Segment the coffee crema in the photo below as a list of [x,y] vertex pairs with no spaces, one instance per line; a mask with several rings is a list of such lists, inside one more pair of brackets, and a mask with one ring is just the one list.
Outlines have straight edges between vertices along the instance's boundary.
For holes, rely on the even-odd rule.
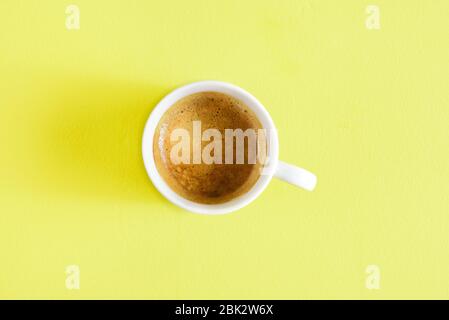
[[[249,138],[244,140],[244,163],[239,164],[235,161],[231,164],[225,162],[225,129],[240,129],[244,131],[248,129],[258,130],[263,128],[255,113],[240,100],[225,94],[217,92],[200,92],[183,98],[178,101],[167,110],[160,120],[156,129],[153,141],[153,151],[155,163],[159,173],[171,189],[186,199],[199,203],[210,204],[217,204],[229,201],[249,191],[259,178],[263,165],[258,161],[254,162],[248,161],[248,152]],[[175,163],[171,160],[171,152],[180,141],[173,141],[173,132],[178,129],[182,129],[189,133],[190,137],[194,137],[193,122],[201,122],[201,130],[216,129],[221,133],[221,141],[223,161],[219,163],[199,163],[194,161]],[[189,158],[192,159],[194,150],[193,139],[190,139]],[[236,150],[237,144],[234,138],[233,149],[233,160],[236,160]],[[201,141],[201,150],[212,141]]]

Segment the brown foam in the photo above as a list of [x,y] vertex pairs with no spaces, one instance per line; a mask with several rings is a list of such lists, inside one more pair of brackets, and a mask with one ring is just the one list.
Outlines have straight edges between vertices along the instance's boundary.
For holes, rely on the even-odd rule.
[[[183,98],[170,107],[160,120],[155,133],[153,144],[153,149],[156,166],[163,179],[175,192],[192,201],[200,203],[211,204],[224,203],[245,193],[255,184],[260,175],[261,166],[258,162],[254,164],[247,164],[247,141],[245,141],[245,164],[224,164],[225,129],[240,129],[245,130],[251,128],[257,130],[263,127],[253,112],[242,102],[230,96],[216,92],[201,92]],[[170,133],[177,128],[182,128],[188,131],[193,138],[192,122],[201,120],[202,131],[211,128],[218,129],[222,135],[222,144],[223,164],[191,164],[173,164],[170,159],[170,150],[177,142],[170,142]],[[210,142],[202,142],[202,147],[208,144]],[[193,150],[191,137],[190,151]],[[234,139],[234,158],[236,144]]]

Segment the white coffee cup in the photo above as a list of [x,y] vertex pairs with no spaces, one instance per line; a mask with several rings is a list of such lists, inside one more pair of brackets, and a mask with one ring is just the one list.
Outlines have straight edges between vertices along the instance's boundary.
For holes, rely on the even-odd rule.
[[[154,109],[148,119],[143,133],[142,146],[143,159],[146,170],[155,187],[170,201],[176,205],[191,212],[203,214],[225,214],[239,209],[247,205],[258,197],[267,186],[271,180],[273,176],[290,183],[310,191],[314,189],[316,184],[316,176],[312,173],[304,169],[279,161],[278,156],[279,141],[273,121],[266,109],[254,96],[241,88],[228,83],[216,81],[200,81],[183,86],[173,91],[163,98]],[[218,204],[207,204],[197,203],[186,199],[175,192],[168,186],[157,170],[153,154],[153,141],[156,129],[161,118],[168,109],[179,100],[192,94],[201,92],[220,92],[234,97],[242,101],[255,113],[262,125],[271,135],[268,142],[267,151],[269,162],[253,187],[247,192],[227,202]]]

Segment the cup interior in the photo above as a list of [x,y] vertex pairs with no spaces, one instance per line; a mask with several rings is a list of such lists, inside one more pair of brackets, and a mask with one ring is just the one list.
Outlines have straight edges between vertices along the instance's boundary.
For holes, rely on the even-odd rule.
[[[234,85],[227,83],[215,81],[202,81],[186,85],[175,90],[163,98],[153,110],[145,126],[142,142],[142,149],[144,164],[147,172],[155,187],[169,200],[173,203],[191,212],[203,214],[222,214],[232,212],[245,206],[259,196],[269,183],[274,173],[278,159],[278,137],[272,119],[264,107],[254,96],[242,89]],[[227,202],[218,204],[203,204],[194,202],[187,199],[174,192],[161,176],[156,167],[153,154],[153,141],[156,129],[160,120],[166,111],[179,100],[192,94],[206,91],[220,92],[234,97],[245,103],[255,114],[258,118],[264,129],[270,132],[271,137],[268,141],[267,148],[267,152],[269,163],[265,168],[263,173],[249,191]]]

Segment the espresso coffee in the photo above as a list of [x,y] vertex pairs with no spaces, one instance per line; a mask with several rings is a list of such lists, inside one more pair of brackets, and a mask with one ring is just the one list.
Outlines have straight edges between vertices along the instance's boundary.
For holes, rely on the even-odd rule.
[[[251,161],[248,155],[249,139],[245,139],[244,146],[244,163],[237,161],[237,144],[235,138],[232,147],[232,164],[225,161],[226,154],[225,129],[239,129],[243,131],[253,128],[256,132],[263,127],[255,114],[241,101],[228,95],[217,92],[201,92],[182,98],[170,107],[162,117],[156,129],[153,142],[153,150],[155,163],[159,173],[171,189],[186,199],[199,203],[210,204],[217,204],[229,201],[249,191],[258,179],[263,165],[258,161]],[[221,135],[221,142],[222,160],[211,163],[205,163],[204,159],[194,154],[195,150],[195,126],[201,125],[201,134],[208,129],[217,129]],[[173,161],[173,155],[177,155],[180,141],[174,138],[178,137],[179,129],[191,137],[187,139],[188,147],[181,151],[188,150],[189,154],[183,154],[182,161]],[[197,144],[203,151],[212,140],[206,141],[197,139]],[[216,161],[219,154],[214,149],[211,155]]]

